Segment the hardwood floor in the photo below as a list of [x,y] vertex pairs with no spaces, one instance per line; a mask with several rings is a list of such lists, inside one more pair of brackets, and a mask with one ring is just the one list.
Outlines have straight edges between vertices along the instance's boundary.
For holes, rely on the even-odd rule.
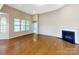
[[[28,35],[26,36],[20,37],[12,39],[6,40],[0,40],[0,54],[3,55],[66,55],[64,54],[68,55],[72,54],[76,55],[74,54],[79,54],[79,45],[72,44],[68,42],[62,40],[55,37],[53,37],[41,35],[33,37],[33,35]],[[38,41],[35,40],[36,38],[37,40]]]

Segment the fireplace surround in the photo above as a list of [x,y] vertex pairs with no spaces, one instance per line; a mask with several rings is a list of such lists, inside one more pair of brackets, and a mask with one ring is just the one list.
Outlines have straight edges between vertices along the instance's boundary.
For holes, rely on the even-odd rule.
[[62,39],[71,43],[75,44],[79,44],[79,29],[77,28],[62,28],[61,33],[62,33],[61,36],[62,34]]

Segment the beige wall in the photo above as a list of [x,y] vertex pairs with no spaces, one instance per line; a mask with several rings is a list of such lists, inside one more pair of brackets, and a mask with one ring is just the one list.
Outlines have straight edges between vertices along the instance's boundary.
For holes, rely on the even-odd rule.
[[[9,26],[10,24],[9,29],[10,33],[9,31],[9,37],[12,38],[19,36],[28,34],[32,33],[31,30],[32,20],[32,16],[23,12],[16,9],[8,6],[6,5],[4,5],[1,11],[7,13],[9,17]],[[30,21],[30,31],[26,32],[16,32],[15,34],[14,29],[14,22],[13,24],[14,20],[13,21],[14,18],[25,19],[26,19]]]
[[39,33],[42,34],[54,36],[61,37],[61,27],[64,27],[69,28],[70,27],[75,28],[79,28],[79,5],[74,5],[76,4],[72,5],[68,5],[63,8],[60,9],[52,12],[41,14],[39,17]]

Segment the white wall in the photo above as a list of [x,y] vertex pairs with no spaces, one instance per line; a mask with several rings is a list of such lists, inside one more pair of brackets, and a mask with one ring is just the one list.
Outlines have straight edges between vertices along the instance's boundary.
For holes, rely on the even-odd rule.
[[1,10],[4,4],[0,4],[0,10]]
[[75,4],[77,5],[73,4],[75,5],[68,5],[63,8],[60,9],[52,12],[41,14],[39,17],[39,34],[41,34],[53,36],[61,37],[61,28],[64,27],[68,27],[69,28],[70,27],[75,28],[79,28],[79,5]]

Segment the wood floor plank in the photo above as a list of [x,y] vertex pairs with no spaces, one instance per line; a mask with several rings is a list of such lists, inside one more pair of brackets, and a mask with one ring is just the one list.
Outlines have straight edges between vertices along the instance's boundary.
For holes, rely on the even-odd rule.
[[0,55],[71,55],[69,54],[75,55],[79,54],[79,45],[73,44],[70,43],[63,40],[59,39],[55,37],[47,36],[43,35],[39,35],[36,37],[37,41],[34,41],[32,40],[36,38],[32,36],[34,35],[27,35],[25,36],[24,36],[12,39],[6,40],[0,40]]

